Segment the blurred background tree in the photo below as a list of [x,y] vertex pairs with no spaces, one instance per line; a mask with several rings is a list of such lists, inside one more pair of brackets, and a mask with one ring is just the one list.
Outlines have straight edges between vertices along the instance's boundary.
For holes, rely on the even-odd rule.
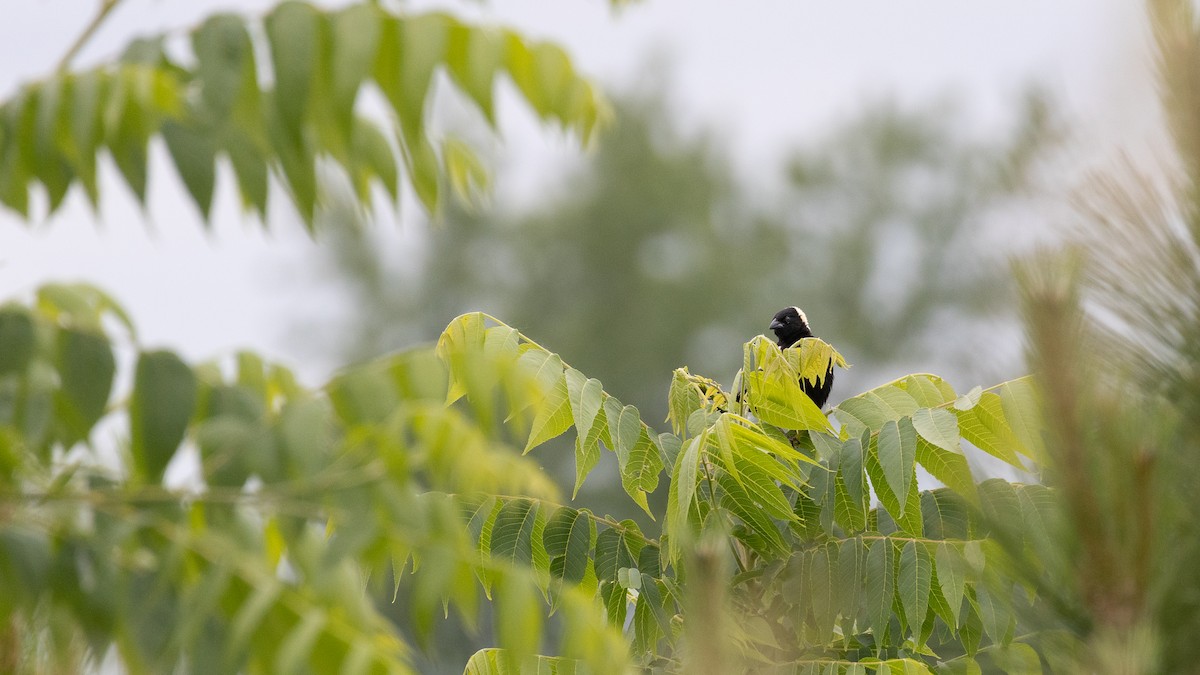
[[1025,197],[1039,157],[1058,139],[1048,102],[1031,93],[1017,109],[1012,132],[1002,139],[984,143],[964,131],[966,116],[945,103],[907,111],[888,101],[868,106],[820,141],[796,144],[780,181],[739,174],[714,129],[680,132],[660,87],[645,87],[616,98],[617,121],[593,155],[561,180],[546,178],[543,193],[555,196],[526,209],[505,208],[508,195],[497,195],[498,207],[483,214],[453,208],[442,223],[422,230],[416,252],[397,257],[388,249],[395,233],[336,227],[337,241],[320,251],[327,279],[344,288],[350,315],[345,323],[321,324],[318,334],[334,338],[348,359],[364,359],[437,336],[451,318],[470,309],[488,312],[557,347],[569,363],[602,379],[613,393],[645,410],[647,419],[663,419],[670,369],[683,364],[727,382],[740,364],[740,344],[765,330],[770,316],[783,305],[798,304],[807,312],[816,332],[838,346],[856,367],[840,378],[833,399],[925,363],[932,354],[957,362],[950,376],[977,379],[981,367],[1013,372],[1019,355],[1012,349],[1007,363],[978,363],[979,337],[1015,316],[1005,279],[1007,250],[986,247],[989,215]]
[[[670,371],[681,364],[727,383],[740,365],[742,342],[765,331],[770,316],[783,305],[798,304],[807,312],[816,333],[836,345],[855,367],[839,375],[831,403],[905,373],[932,369],[961,382],[989,381],[1019,374],[1015,308],[1006,264],[1013,247],[991,246],[997,230],[1011,232],[1014,226],[993,217],[1029,197],[1039,158],[1052,150],[1060,138],[1050,103],[1034,92],[1015,106],[1010,133],[997,140],[983,141],[968,132],[968,115],[945,102],[907,110],[888,100],[869,105],[818,142],[797,142],[778,178],[740,174],[715,130],[680,131],[660,82],[615,97],[616,122],[596,151],[561,179],[545,178],[544,198],[525,210],[506,206],[512,195],[496,194],[497,207],[480,213],[452,207],[442,223],[417,230],[420,242],[396,256],[396,233],[368,227],[327,227],[334,241],[319,251],[323,280],[344,291],[347,319],[308,326],[296,333],[319,344],[313,352],[339,351],[351,362],[435,338],[456,314],[477,309],[504,318],[537,340],[554,345],[568,363],[601,379],[611,393],[639,407],[647,420],[664,420]],[[570,451],[552,454],[547,466],[570,485]],[[352,208],[327,214],[340,222],[355,217]]]

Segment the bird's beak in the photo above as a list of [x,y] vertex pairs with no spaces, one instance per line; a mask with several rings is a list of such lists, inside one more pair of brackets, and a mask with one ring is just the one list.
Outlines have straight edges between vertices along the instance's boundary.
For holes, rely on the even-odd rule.
[[769,324],[769,329],[773,331],[780,329],[784,327],[784,323],[777,319],[773,319],[770,325]]

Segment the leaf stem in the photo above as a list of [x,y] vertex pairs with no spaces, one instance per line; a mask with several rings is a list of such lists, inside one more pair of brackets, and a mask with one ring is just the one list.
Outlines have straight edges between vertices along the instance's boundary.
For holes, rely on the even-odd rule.
[[61,58],[56,67],[56,72],[61,73],[67,69],[72,61],[87,43],[115,8],[120,4],[121,0],[101,0],[100,6],[93,18],[70,46],[67,51]]

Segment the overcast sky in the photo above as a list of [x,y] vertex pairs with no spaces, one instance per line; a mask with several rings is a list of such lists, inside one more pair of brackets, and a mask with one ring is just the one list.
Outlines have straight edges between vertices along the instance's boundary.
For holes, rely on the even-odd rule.
[[[985,0],[733,2],[649,0],[616,13],[600,0],[501,0],[447,5],[456,12],[483,21],[506,23],[563,43],[582,69],[607,86],[620,86],[641,76],[652,54],[665,54],[671,64],[671,88],[683,125],[714,125],[744,170],[778,173],[781,146],[814,137],[867,102],[890,96],[910,105],[948,94],[960,98],[972,122],[985,130],[1005,123],[1015,97],[1030,82],[1040,83],[1055,96],[1072,122],[1077,147],[1099,156],[1142,142],[1154,135],[1153,88],[1146,75],[1145,30],[1138,3],[1109,0]],[[150,209],[142,212],[111,170],[105,173],[100,224],[76,194],[56,217],[27,228],[9,212],[0,210],[0,300],[27,293],[46,280],[89,280],[111,291],[134,315],[144,344],[172,346],[196,360],[248,346],[295,363],[298,341],[286,333],[295,312],[335,314],[334,296],[313,286],[303,268],[315,245],[285,207],[272,216],[269,233],[238,213],[228,174],[219,181],[215,232],[206,233],[161,153],[152,158]],[[99,0],[6,0],[4,21],[0,23],[0,97],[8,98],[19,84],[49,71],[91,15]],[[273,3],[264,1],[125,0],[78,60],[82,65],[112,56],[133,36],[163,30],[181,31],[216,10],[257,11]],[[540,132],[523,110],[510,106],[502,112],[510,160],[521,168],[508,182],[530,184],[550,173],[548,166],[573,149],[558,134]],[[328,365],[308,363],[300,368],[312,376]]]

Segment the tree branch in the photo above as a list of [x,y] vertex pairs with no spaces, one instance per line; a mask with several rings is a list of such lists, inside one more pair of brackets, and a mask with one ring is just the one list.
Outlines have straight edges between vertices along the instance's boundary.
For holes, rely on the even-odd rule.
[[56,67],[56,72],[62,73],[67,69],[71,62],[87,43],[110,14],[122,0],[101,0],[100,7],[95,15],[61,58]]

